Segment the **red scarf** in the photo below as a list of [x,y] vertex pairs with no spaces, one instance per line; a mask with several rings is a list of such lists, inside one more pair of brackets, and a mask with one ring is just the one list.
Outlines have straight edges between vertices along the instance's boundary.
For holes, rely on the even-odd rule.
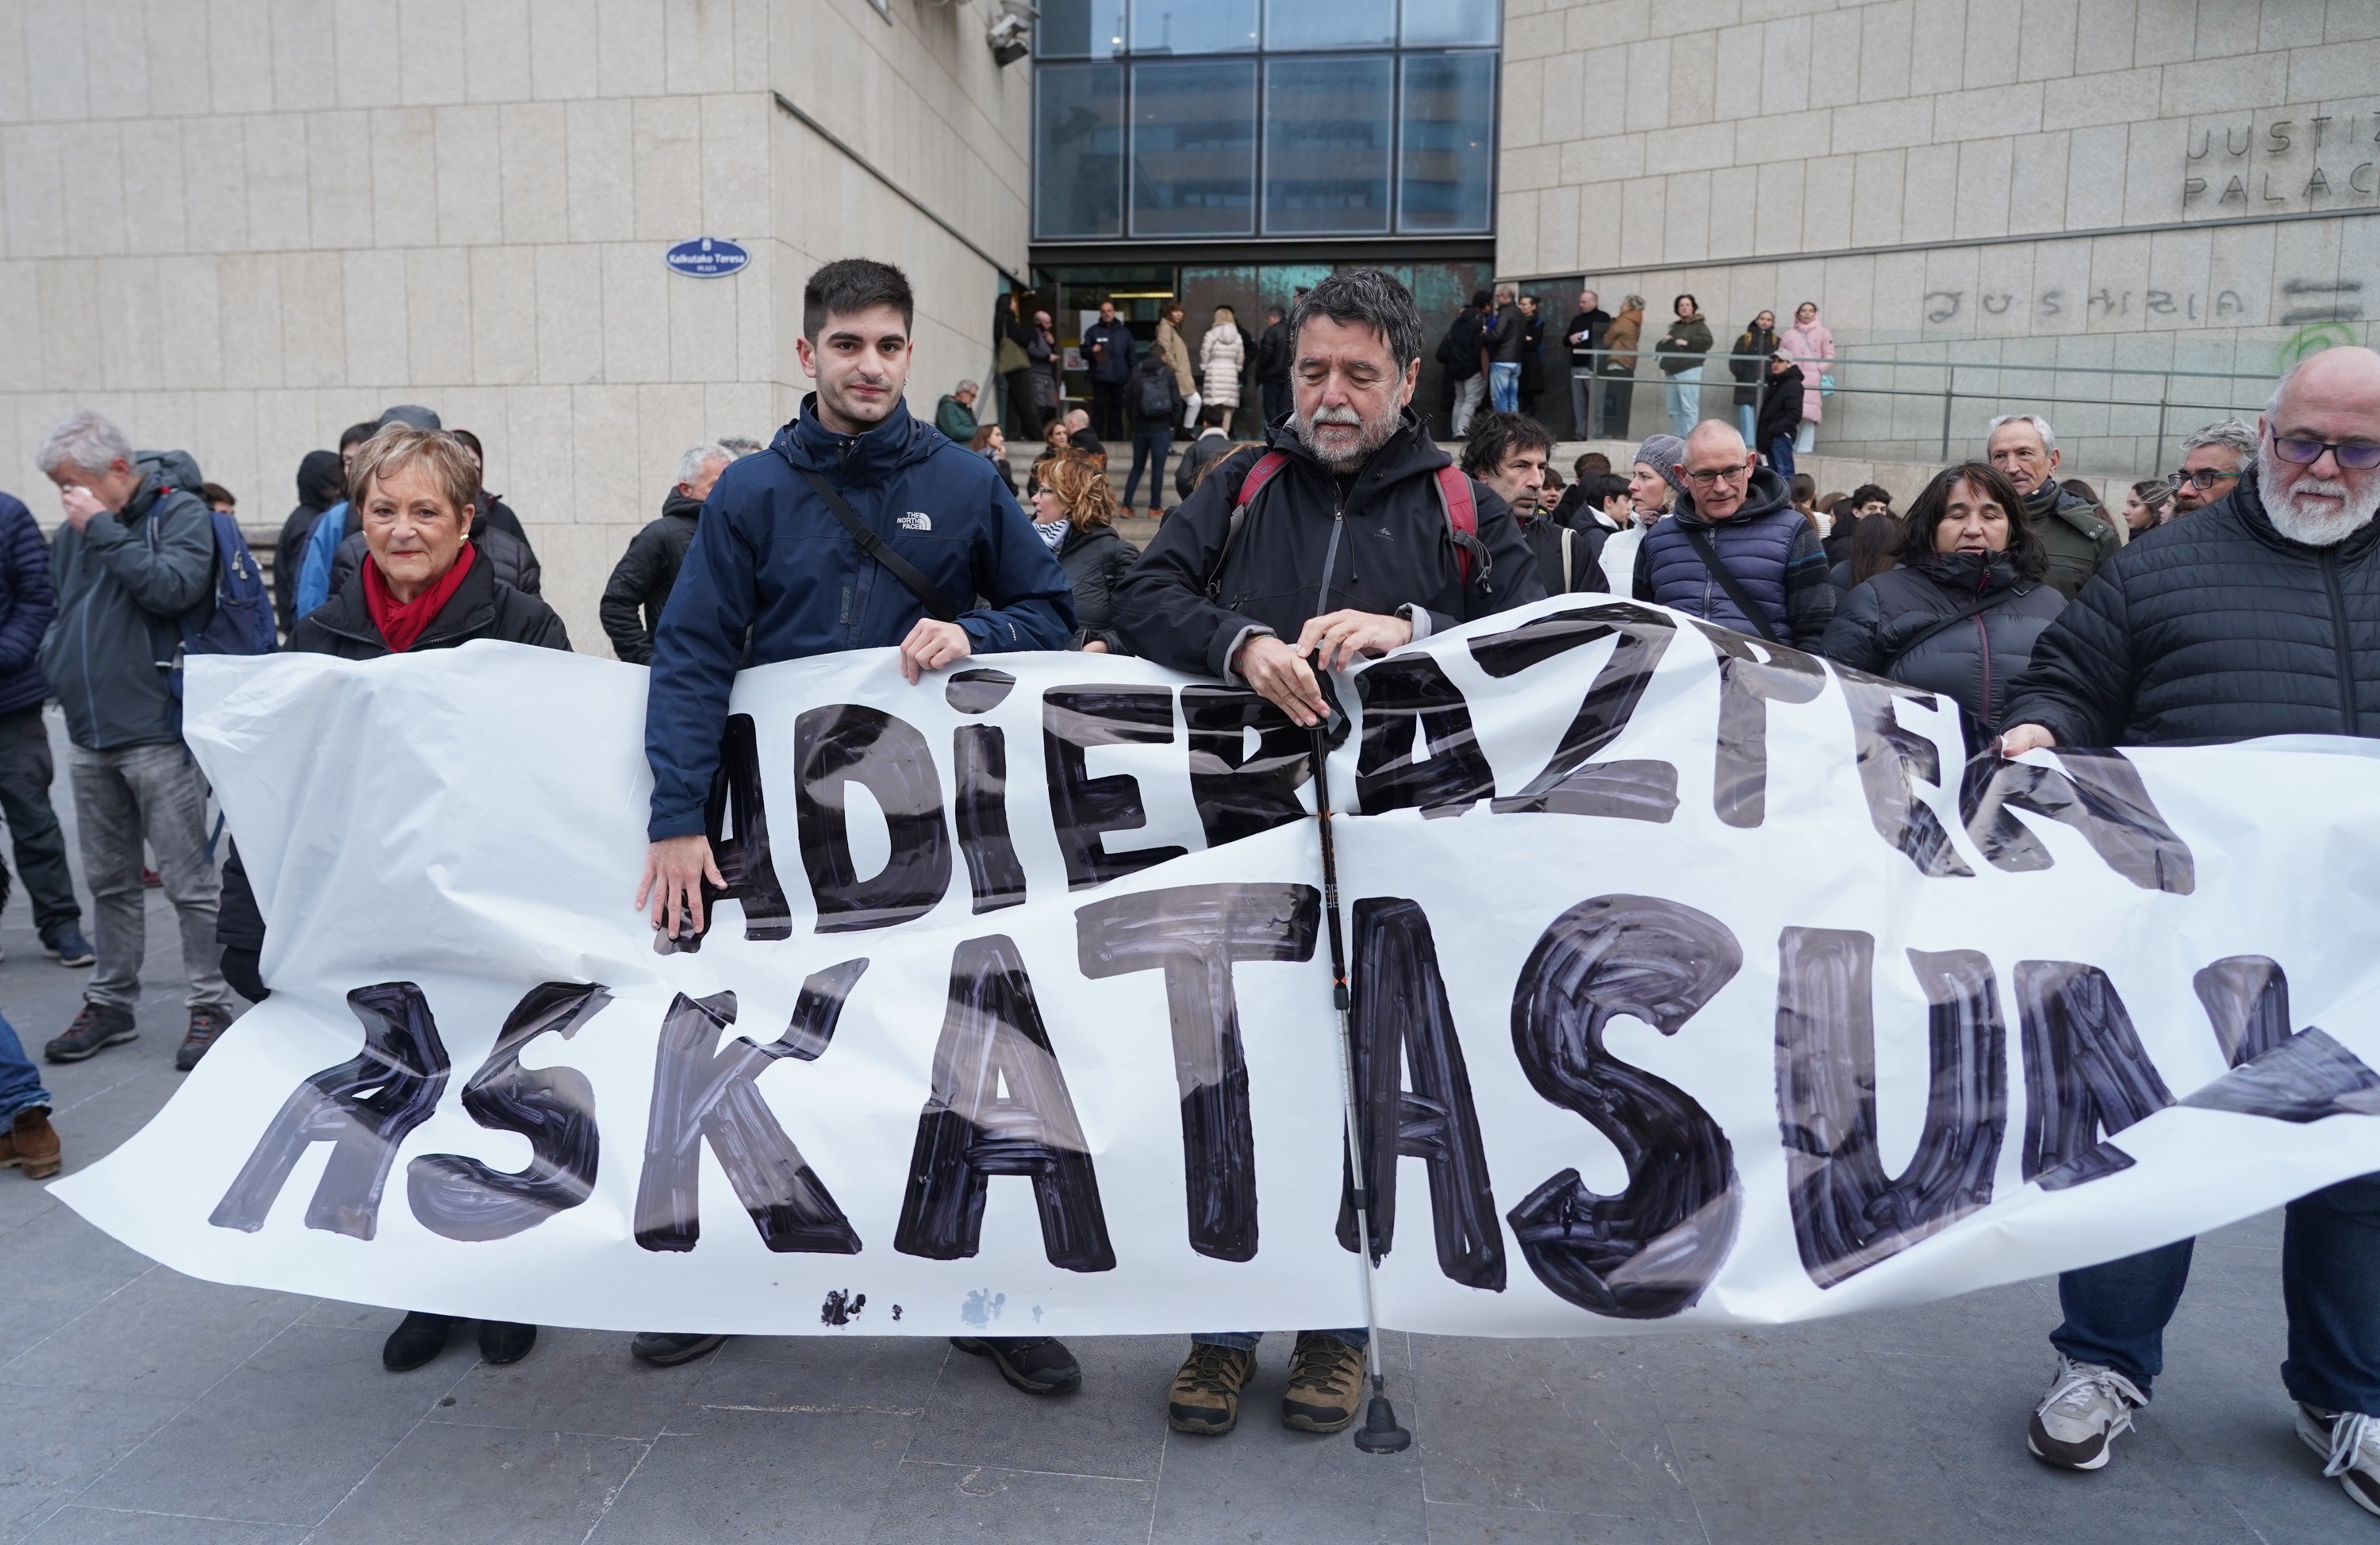
[[455,594],[474,562],[475,549],[466,541],[456,561],[441,578],[408,602],[398,602],[390,590],[376,561],[367,561],[362,565],[365,603],[371,619],[393,652],[407,652]]

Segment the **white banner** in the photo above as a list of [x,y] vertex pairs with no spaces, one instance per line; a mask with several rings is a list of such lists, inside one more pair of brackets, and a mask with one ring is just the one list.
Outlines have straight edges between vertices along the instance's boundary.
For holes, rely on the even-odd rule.
[[[890,650],[758,668],[737,682],[712,823],[729,888],[697,950],[662,954],[630,903],[644,853],[643,670],[508,645],[356,663],[306,655],[192,663],[188,736],[222,799],[269,921],[268,1001],[243,1017],[144,1132],[56,1190],[108,1233],[187,1274],[395,1307],[617,1330],[946,1334],[1329,1328],[1363,1322],[1344,1164],[1341,1055],[1305,736],[1249,695],[1127,660],[1059,653],[993,657],[907,686]],[[2380,1163],[2380,953],[2372,948],[2380,828],[2380,747],[2328,737],[2205,748],[2042,754],[1967,771],[1949,705],[1645,606],[1569,596],[1423,642],[1334,684],[1353,720],[1330,763],[1384,1324],[1411,1331],[1545,1336],[1783,1321],[1920,1301],[2120,1255],[2227,1223]]]

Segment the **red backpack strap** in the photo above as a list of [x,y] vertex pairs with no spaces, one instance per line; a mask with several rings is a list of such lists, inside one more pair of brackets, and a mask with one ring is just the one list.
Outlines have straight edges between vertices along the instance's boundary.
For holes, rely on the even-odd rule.
[[1222,568],[1254,501],[1263,490],[1289,463],[1289,456],[1279,451],[1267,451],[1257,459],[1242,481],[1230,516],[1223,543],[1208,576],[1206,590],[1210,600],[1218,593]]
[[1474,554],[1478,554],[1485,562],[1485,550],[1477,536],[1477,510],[1471,481],[1458,467],[1451,465],[1439,468],[1436,475],[1439,493],[1456,551],[1458,569],[1463,584],[1467,588],[1472,578]]

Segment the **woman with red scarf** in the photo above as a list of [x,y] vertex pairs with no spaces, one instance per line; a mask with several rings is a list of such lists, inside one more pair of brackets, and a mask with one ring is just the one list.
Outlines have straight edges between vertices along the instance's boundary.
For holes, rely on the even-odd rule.
[[[359,578],[298,623],[285,648],[358,660],[456,646],[480,638],[569,651],[565,625],[544,602],[504,584],[469,539],[480,473],[463,445],[443,432],[393,424],[364,444],[348,473],[348,496],[359,512],[369,554]],[[226,862],[218,932],[226,980],[253,1002],[269,994],[259,975],[264,926],[235,845]],[[454,1318],[414,1311],[389,1335],[382,1351],[383,1367],[399,1373],[425,1365],[446,1348]],[[477,1334],[480,1355],[492,1365],[516,1362],[534,1347],[536,1326],[483,1320]]]

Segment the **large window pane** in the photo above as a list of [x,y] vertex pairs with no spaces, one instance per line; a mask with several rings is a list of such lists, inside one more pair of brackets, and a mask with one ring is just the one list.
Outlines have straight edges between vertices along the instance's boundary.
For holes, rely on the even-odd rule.
[[1132,6],[1132,52],[1135,55],[1163,54],[1184,55],[1254,51],[1257,45],[1257,0],[1135,0]]
[[1264,226],[1268,234],[1383,234],[1390,229],[1390,178],[1393,125],[1393,84],[1390,61],[1386,57],[1270,60],[1266,67]]
[[1256,65],[1252,62],[1143,64],[1133,66],[1132,233],[1135,237],[1251,235],[1255,228],[1256,136]]
[[1402,0],[1402,43],[1405,47],[1472,44],[1489,45],[1498,43],[1499,0]]
[[1124,21],[1124,0],[1044,0],[1035,31],[1035,52],[1038,59],[1103,59],[1123,51]]
[[1123,111],[1122,66],[1107,64],[1038,66],[1036,70],[1035,235],[1041,238],[1123,236]]
[[1399,174],[1398,228],[1406,233],[1485,231],[1489,228],[1493,197],[1496,56],[1490,53],[1404,56]]
[[1278,52],[1354,47],[1388,47],[1396,40],[1396,0],[1266,0],[1266,49]]

